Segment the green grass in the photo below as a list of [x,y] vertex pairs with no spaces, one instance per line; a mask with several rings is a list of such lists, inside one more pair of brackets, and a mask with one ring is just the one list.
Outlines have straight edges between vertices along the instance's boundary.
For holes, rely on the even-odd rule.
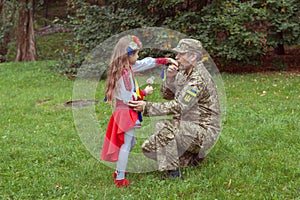
[[[237,75],[223,74],[227,98],[227,118],[222,133],[215,147],[201,166],[182,169],[185,180],[173,180],[159,181],[160,172],[153,172],[137,174],[130,173],[128,177],[132,182],[131,187],[118,189],[112,183],[112,169],[101,163],[90,154],[81,141],[74,123],[73,113],[71,109],[64,106],[65,102],[72,100],[74,82],[56,73],[49,68],[55,62],[38,62],[34,63],[12,63],[0,64],[0,144],[1,148],[0,177],[0,199],[209,199],[299,199],[300,193],[300,159],[299,155],[300,127],[300,94],[299,90],[300,80],[300,74],[279,73],[266,75]],[[108,115],[103,113],[105,109],[109,111],[103,104],[99,103],[96,107],[99,122],[104,126],[102,116],[106,119]],[[96,98],[101,99],[103,95],[104,82],[100,82]],[[134,150],[138,151],[141,145],[137,145]]]

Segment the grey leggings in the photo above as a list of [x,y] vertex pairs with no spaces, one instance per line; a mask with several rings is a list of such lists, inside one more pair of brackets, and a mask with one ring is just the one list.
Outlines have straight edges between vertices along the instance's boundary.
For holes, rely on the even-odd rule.
[[125,178],[125,173],[127,165],[129,154],[131,150],[136,143],[134,128],[129,130],[124,134],[124,144],[121,146],[118,158],[117,165],[117,175],[116,180],[121,180]]

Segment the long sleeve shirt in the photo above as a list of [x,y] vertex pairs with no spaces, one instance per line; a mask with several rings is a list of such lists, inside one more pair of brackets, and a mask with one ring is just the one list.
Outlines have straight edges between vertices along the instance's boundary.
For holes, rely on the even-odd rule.
[[[129,100],[137,100],[136,88],[135,85],[134,72],[138,72],[146,70],[162,65],[167,64],[167,58],[154,58],[148,57],[141,60],[136,61],[136,62],[132,67],[131,65],[131,70],[124,69],[122,73],[122,75],[117,84],[119,87],[116,88],[114,95],[115,98],[122,101],[126,104]],[[142,91],[144,96],[146,95],[145,91]]]

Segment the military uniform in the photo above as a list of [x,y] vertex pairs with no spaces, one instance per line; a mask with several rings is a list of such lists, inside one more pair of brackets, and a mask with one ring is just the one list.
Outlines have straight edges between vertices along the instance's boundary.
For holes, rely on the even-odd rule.
[[147,102],[144,111],[144,116],[156,116],[173,115],[172,119],[159,120],[156,124],[154,132],[144,143],[142,147],[143,153],[148,157],[158,161],[158,170],[173,170],[179,167],[185,167],[189,165],[198,154],[202,154],[208,151],[215,143],[218,137],[220,130],[220,111],[217,91],[214,83],[209,73],[200,60],[192,69],[189,74],[185,74],[184,70],[178,72],[174,79],[167,79],[163,84],[161,90],[163,98],[171,101],[165,102]]

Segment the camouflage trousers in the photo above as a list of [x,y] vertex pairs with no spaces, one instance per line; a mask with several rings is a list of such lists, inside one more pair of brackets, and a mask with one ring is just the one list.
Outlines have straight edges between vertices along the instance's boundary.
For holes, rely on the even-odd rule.
[[204,141],[208,132],[200,126],[194,123],[187,121],[182,121],[174,119],[163,119],[165,120],[160,120],[156,123],[155,130],[154,134],[152,135],[143,143],[142,148],[144,155],[152,159],[157,161],[158,165],[158,170],[162,171],[167,170],[173,170],[179,167],[186,167],[192,162],[194,157],[201,153],[205,152],[206,148],[202,145],[205,143],[208,143]]

